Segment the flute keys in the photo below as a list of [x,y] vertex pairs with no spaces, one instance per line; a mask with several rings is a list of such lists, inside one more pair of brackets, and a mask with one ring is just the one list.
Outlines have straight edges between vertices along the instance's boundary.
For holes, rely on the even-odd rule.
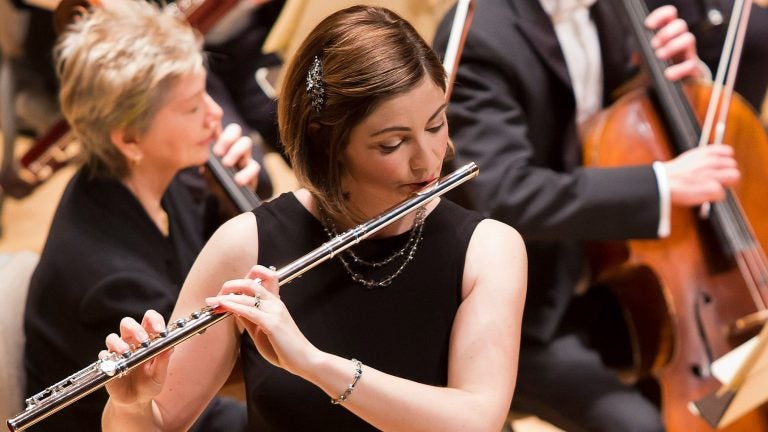
[[99,368],[102,372],[111,377],[115,375],[117,371],[117,363],[109,359],[104,359],[99,363]]

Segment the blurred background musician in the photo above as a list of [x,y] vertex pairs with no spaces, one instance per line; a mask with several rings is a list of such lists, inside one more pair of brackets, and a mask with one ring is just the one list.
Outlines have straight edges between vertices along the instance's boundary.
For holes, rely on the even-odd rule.
[[[57,81],[53,67],[52,52],[53,43],[56,37],[52,23],[53,21],[52,11],[45,7],[55,7],[57,2],[39,3],[20,0],[10,0],[14,7],[27,16],[27,21],[26,29],[22,30],[23,44],[22,51],[18,57],[17,71],[14,75],[15,94],[14,96],[15,110],[20,122],[19,127],[24,134],[40,135],[46,132],[55,122],[58,118],[58,106],[56,98],[58,86]],[[5,23],[9,25],[22,25],[22,23]]]
[[[691,31],[696,37],[697,48],[700,57],[714,74],[717,69],[720,59],[729,21],[734,4],[734,0],[645,0],[650,10],[669,3],[677,8],[681,17],[686,21]],[[745,98],[756,111],[762,111],[768,88],[768,9],[753,2],[750,12],[743,49],[736,78],[735,91]]]
[[[254,158],[263,165],[264,154],[275,150],[280,151],[277,135],[275,80],[270,78],[281,68],[282,61],[276,54],[263,52],[262,46],[285,4],[285,0],[241,0],[216,23],[205,35],[205,50],[208,56],[209,72],[207,86],[209,94],[223,108],[223,124],[236,123],[243,126],[245,134],[251,136],[254,142]],[[264,199],[274,194],[271,180],[266,170],[261,170],[259,177],[257,194]]]
[[[25,312],[27,396],[33,395],[91,362],[110,330],[124,316],[139,316],[150,307],[168,318],[186,274],[212,228],[206,200],[193,192],[180,176],[193,174],[208,158],[212,142],[216,153],[223,156],[223,164],[237,167],[234,181],[254,188],[259,165],[252,157],[252,142],[236,124],[221,130],[222,110],[206,91],[201,39],[189,26],[148,3],[118,2],[103,3],[97,19],[85,19],[73,24],[56,46],[56,68],[59,74],[61,109],[81,144],[83,164],[67,186],[56,213],[39,263],[33,275]],[[106,393],[100,390],[40,424],[40,430],[98,430]],[[239,401],[216,398],[199,424],[200,430],[241,430],[246,421],[244,405]]]
[[[670,161],[650,165],[605,169],[583,167],[579,131],[586,120],[610,103],[614,91],[638,70],[631,60],[631,35],[621,26],[619,4],[606,0],[541,0],[537,1],[485,0],[476,4],[472,27],[465,43],[448,112],[452,135],[457,151],[456,165],[473,159],[481,168],[481,175],[464,190],[467,204],[518,229],[524,237],[529,254],[529,282],[523,326],[519,377],[513,407],[536,415],[567,431],[652,431],[664,429],[657,405],[637,388],[621,382],[617,374],[604,363],[592,344],[594,321],[612,311],[594,289],[582,296],[585,280],[585,241],[595,240],[663,237],[669,233],[669,205],[690,206],[722,198],[725,188],[740,178],[731,150],[723,145],[694,150]],[[669,80],[703,76],[693,39],[678,19],[673,8],[657,10],[646,24],[660,35],[657,55],[675,63],[665,71]],[[436,32],[436,51],[444,52],[452,15],[450,11]]]
[[[178,7],[182,14],[190,15],[197,9],[205,10],[204,14],[198,14],[210,36],[206,43],[211,69],[208,86],[209,93],[223,107],[225,124],[237,122],[254,141],[253,158],[263,166],[264,155],[276,148],[276,118],[274,97],[255,76],[258,70],[265,67],[279,67],[280,61],[275,55],[261,53],[261,46],[285,0],[246,0],[223,2],[208,0],[196,0],[191,2],[183,2],[185,8]],[[30,166],[29,155],[51,147],[68,148],[67,154],[76,154],[67,138],[58,132],[57,123],[61,118],[56,100],[57,84],[52,65],[51,52],[55,40],[54,23],[60,15],[51,11],[61,5],[65,11],[71,9],[73,4],[82,4],[85,8],[100,2],[44,0],[13,0],[15,6],[27,14],[33,31],[25,31],[25,45],[14,74],[12,94],[15,114],[18,118],[18,132],[38,140],[22,157],[25,170]],[[19,198],[26,196],[34,190],[38,183],[46,180],[48,174],[27,176],[21,178],[6,168],[2,174],[2,185],[9,195]],[[260,170],[257,193],[263,199],[273,195],[273,186],[268,170]],[[51,163],[55,172],[60,165]],[[174,3],[151,0],[158,4]],[[193,26],[203,26],[198,22],[192,22]],[[216,14],[215,19],[206,16]]]

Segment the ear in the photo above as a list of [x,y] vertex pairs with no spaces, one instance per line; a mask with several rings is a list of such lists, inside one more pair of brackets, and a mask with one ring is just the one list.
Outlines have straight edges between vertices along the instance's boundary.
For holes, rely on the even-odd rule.
[[110,134],[110,140],[115,146],[124,156],[128,161],[137,162],[143,157],[143,151],[139,148],[138,143],[133,134],[128,132],[125,128],[114,129]]

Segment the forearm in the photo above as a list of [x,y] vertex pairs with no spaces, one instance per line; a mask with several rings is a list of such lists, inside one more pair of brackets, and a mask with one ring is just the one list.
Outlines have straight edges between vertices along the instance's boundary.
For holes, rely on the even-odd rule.
[[[380,430],[387,431],[466,430],[484,431],[501,429],[509,406],[497,402],[502,398],[487,393],[444,387],[439,387],[418,383],[381,372],[366,365],[363,358],[362,375],[347,399],[340,404],[338,409],[347,409]],[[326,353],[322,353],[303,377],[322,389],[329,397],[329,403],[344,393],[348,385],[352,383],[356,365],[350,360]]]
[[144,403],[130,404],[117,404],[111,399],[109,399],[104,409],[102,417],[102,431],[108,432],[112,431],[129,432],[133,431],[142,432],[163,430],[160,426],[160,414],[154,401],[149,401]]

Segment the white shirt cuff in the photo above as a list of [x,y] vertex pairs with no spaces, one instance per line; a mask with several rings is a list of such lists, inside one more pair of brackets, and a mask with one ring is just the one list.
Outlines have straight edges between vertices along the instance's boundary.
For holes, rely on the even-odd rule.
[[660,198],[659,203],[660,208],[659,215],[659,221],[657,231],[658,238],[665,238],[670,235],[671,227],[671,205],[670,190],[667,175],[664,166],[660,161],[656,161],[652,165],[656,177],[659,195]]

